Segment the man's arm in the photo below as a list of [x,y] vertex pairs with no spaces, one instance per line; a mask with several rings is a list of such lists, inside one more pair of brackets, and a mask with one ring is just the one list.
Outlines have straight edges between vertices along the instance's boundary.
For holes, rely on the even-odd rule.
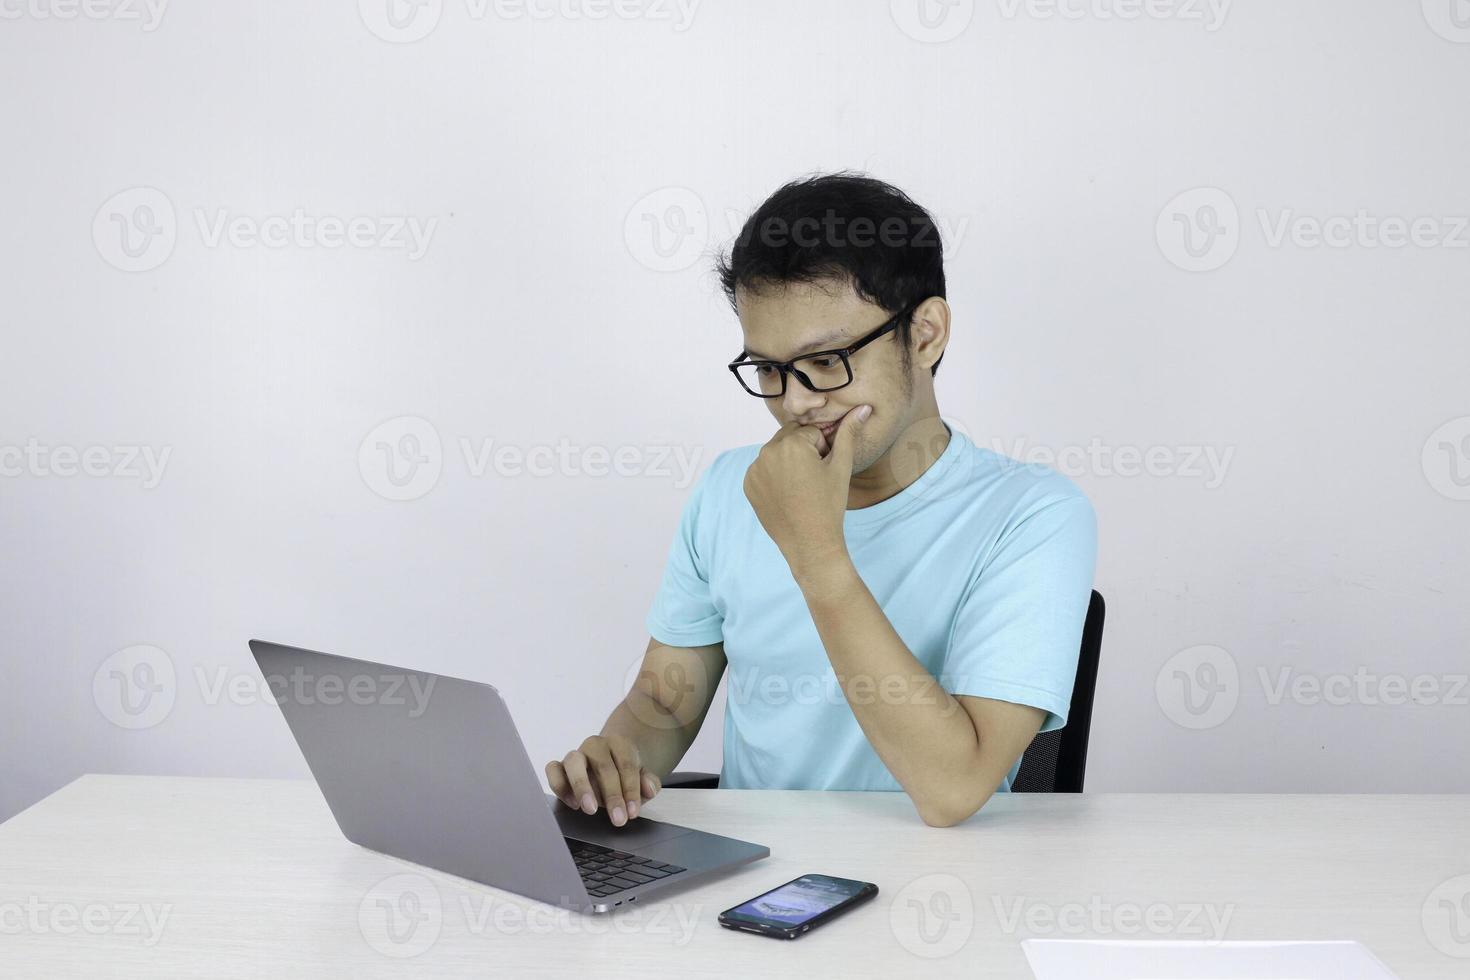
[[589,736],[562,760],[549,762],[545,769],[551,790],[568,805],[590,814],[602,806],[615,826],[637,817],[641,800],[651,799],[693,742],[705,718],[726,664],[722,643],[697,647],[672,647],[650,638],[640,671],[631,690],[615,708],[598,735]]
[[882,761],[914,802],[923,821],[931,826],[946,827],[962,822],[983,806],[1039,730],[1047,714],[1043,709],[994,699],[950,695],[906,647],[844,550],[791,570],[805,597],[826,652],[857,721]]
[[727,662],[722,643],[696,647],[674,647],[650,638],[641,668],[632,688],[610,715],[601,732],[604,737],[619,735],[625,736],[638,746],[643,765],[662,781],[684,757],[703,724]]

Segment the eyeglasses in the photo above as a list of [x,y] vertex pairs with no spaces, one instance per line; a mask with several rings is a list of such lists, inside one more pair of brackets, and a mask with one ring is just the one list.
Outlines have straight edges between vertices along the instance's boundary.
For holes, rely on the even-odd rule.
[[909,319],[916,307],[908,307],[874,330],[845,348],[813,352],[786,362],[750,359],[744,350],[727,366],[746,391],[755,397],[774,398],[783,396],[786,391],[786,376],[793,373],[808,390],[816,392],[834,391],[851,384],[853,377],[849,357],[858,350],[894,330]]

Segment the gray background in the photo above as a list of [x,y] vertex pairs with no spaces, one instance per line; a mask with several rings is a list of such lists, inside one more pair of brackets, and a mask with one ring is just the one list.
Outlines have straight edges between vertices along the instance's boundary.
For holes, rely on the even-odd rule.
[[[41,0],[0,24],[1,238],[0,447],[10,467],[0,479],[0,818],[87,772],[305,776],[277,708],[261,700],[245,641],[254,636],[492,681],[504,691],[538,767],[598,729],[643,653],[644,620],[689,483],[664,455],[706,465],[722,448],[765,440],[772,421],[723,371],[740,335],[708,268],[750,209],[785,179],[811,170],[861,168],[909,190],[946,228],[954,337],[937,382],[942,412],[979,444],[1015,455],[1058,451],[1100,514],[1098,586],[1110,599],[1088,785],[1091,790],[1470,791],[1467,664],[1470,498],[1470,233],[1454,220],[1470,213],[1470,35],[1447,2],[1239,2],[1219,22],[1204,4],[1173,3],[1128,20],[1112,2],[935,4],[925,27],[914,2],[700,3],[685,24],[676,6],[634,2],[598,20],[583,6],[536,18],[524,7],[429,3],[395,29],[383,2],[194,4],[59,20]],[[1421,243],[1391,248],[1356,230],[1337,248],[1275,231],[1362,212],[1375,221],[1428,219]],[[298,208],[314,221],[365,218],[370,244],[327,247],[311,236],[266,246],[249,233]],[[93,476],[16,459],[26,445],[102,451]],[[466,460],[463,442],[544,453],[541,475]],[[398,501],[380,447],[414,449],[426,461]],[[719,768],[719,706],[684,767]],[[117,467],[144,450],[170,453],[157,486]],[[394,245],[394,216],[433,229],[421,254]],[[623,475],[585,472],[594,450],[624,453]],[[211,236],[220,217],[241,222],[236,238]],[[1312,682],[1345,696],[1314,704]]]

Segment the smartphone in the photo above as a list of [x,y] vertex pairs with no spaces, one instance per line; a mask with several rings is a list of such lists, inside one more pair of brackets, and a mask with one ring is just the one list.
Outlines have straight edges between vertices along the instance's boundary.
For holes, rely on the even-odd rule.
[[718,921],[725,927],[780,938],[793,939],[873,898],[878,892],[877,884],[818,874],[806,874],[721,913]]

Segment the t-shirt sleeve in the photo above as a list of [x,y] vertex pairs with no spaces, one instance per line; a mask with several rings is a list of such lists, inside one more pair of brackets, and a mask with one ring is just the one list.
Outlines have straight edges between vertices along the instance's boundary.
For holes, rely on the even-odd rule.
[[679,524],[670,547],[661,581],[646,619],[647,630],[654,639],[672,646],[702,646],[723,641],[723,617],[712,600],[709,576],[708,545],[713,503],[711,499],[715,471],[721,466],[718,456],[696,482],[683,508]]
[[941,682],[951,694],[977,696],[1035,706],[1048,712],[1040,731],[1051,731],[1065,726],[1076,670],[1082,631],[1092,589],[1097,549],[1096,516],[1087,498],[1072,485],[1070,493],[1041,502],[1002,535],[958,609]]

